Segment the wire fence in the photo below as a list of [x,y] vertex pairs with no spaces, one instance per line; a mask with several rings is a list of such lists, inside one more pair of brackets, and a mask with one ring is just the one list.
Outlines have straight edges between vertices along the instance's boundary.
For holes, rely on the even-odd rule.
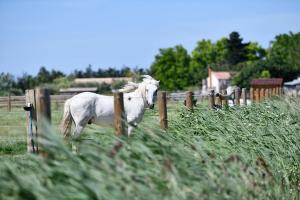
[[[23,111],[23,107],[26,105],[25,96],[3,96],[5,97],[0,97],[0,116],[2,112],[9,111],[10,113],[21,112]],[[65,101],[75,95],[52,95],[50,96],[51,102],[51,108],[55,111],[59,110],[60,111],[63,107]],[[167,93],[166,99],[170,102],[177,102],[184,101],[186,97],[186,93],[184,92],[177,92],[175,93]],[[208,99],[208,95],[199,94],[195,93],[193,96],[198,102],[201,101]],[[141,98],[143,97],[132,96],[132,95],[128,97],[131,98]]]
[[[10,141],[8,136],[13,136],[22,138],[25,140],[22,140],[26,146],[26,137],[31,130],[28,127],[28,114],[34,111],[38,114],[42,113],[34,108],[29,112],[25,112],[22,107],[25,106],[25,97],[14,97],[8,96],[7,99],[2,97],[0,99],[0,105],[6,105],[8,109],[0,106],[0,146]],[[227,101],[228,106],[228,100],[235,98],[234,105],[240,105],[240,100],[245,106],[246,94],[246,90],[242,89],[243,98],[240,98],[240,89],[236,89],[235,92],[227,95],[223,94],[215,94],[213,89],[210,94],[204,94],[188,92],[167,93],[163,92],[158,94],[159,102],[165,101],[163,110],[174,111],[174,109],[169,104],[183,102],[188,109],[193,109],[194,104],[197,100],[197,104],[198,104],[207,99],[209,103],[209,107],[214,109],[222,107],[223,101]],[[47,106],[44,102],[44,106],[51,110],[51,115],[49,115],[49,119],[51,119],[53,127],[58,127],[63,113],[63,105],[66,100],[74,95],[57,95],[55,96],[51,96],[51,101],[47,101]],[[159,117],[160,127],[164,129],[161,122],[166,122],[165,126],[167,129],[167,120],[168,122],[167,116],[163,117],[162,111],[160,108],[158,113],[151,113],[152,116]],[[265,98],[269,93],[264,90],[252,91],[252,98],[255,96],[259,101],[261,97]],[[42,96],[35,96],[33,101],[30,101],[28,105],[35,105],[36,100],[37,101],[36,105],[42,105],[41,100],[45,101],[46,98],[39,98]],[[131,95],[124,96],[127,98],[143,98]],[[164,99],[160,94],[164,93]],[[34,115],[30,114],[30,119]],[[49,100],[49,92],[47,97]],[[40,109],[44,111],[48,109]],[[278,94],[281,94],[278,89]],[[40,118],[38,116],[35,120]],[[8,101],[3,104],[6,100]],[[26,98],[28,101],[28,96]]]

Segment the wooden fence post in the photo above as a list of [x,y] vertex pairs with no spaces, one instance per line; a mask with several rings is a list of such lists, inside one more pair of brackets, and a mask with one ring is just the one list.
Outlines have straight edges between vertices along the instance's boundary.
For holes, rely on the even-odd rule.
[[279,96],[282,96],[283,95],[283,91],[282,87],[279,87]]
[[269,97],[269,88],[266,88],[265,91],[265,95],[264,95],[267,100]]
[[[36,110],[37,120],[37,139],[41,137],[46,134],[48,133],[44,132],[47,130],[45,126],[47,122],[48,123],[51,124],[51,110],[50,93],[48,89],[40,88],[36,88],[35,91]],[[42,156],[47,156],[43,150],[42,145],[40,144],[38,144],[38,153],[44,155]]]
[[260,99],[260,88],[256,88],[255,91],[255,102],[258,103],[259,103]]
[[214,90],[211,90],[209,96],[209,105],[211,109],[212,107],[212,110],[215,106],[215,95]]
[[240,90],[241,89],[237,88],[234,90],[235,94],[234,92],[235,96],[234,94],[235,100],[234,102],[236,103],[234,104],[238,106],[240,105]]
[[254,98],[255,96],[254,91],[254,90],[251,86],[250,91],[250,100],[252,105],[254,102]]
[[264,101],[265,99],[265,89],[264,88],[260,88],[260,92],[259,90],[260,96],[260,101]]
[[185,100],[186,106],[188,110],[193,111],[193,92],[189,91],[186,93],[186,99]]
[[247,105],[247,99],[246,88],[242,88],[241,97],[243,101],[243,105]]
[[221,108],[222,107],[222,103],[221,98],[220,96],[216,96],[215,99],[215,104]]
[[8,96],[8,112],[11,112],[11,93],[9,93]]
[[272,88],[268,88],[269,93],[268,91],[268,97],[272,97]]
[[126,135],[126,117],[124,108],[123,93],[121,92],[116,92],[118,93],[114,93],[114,120],[115,134],[118,136]]
[[158,104],[159,108],[160,124],[160,128],[165,130],[166,129],[168,128],[167,111],[167,109],[166,92],[164,91],[159,91],[158,94]]
[[46,120],[49,122],[51,122],[51,110],[50,97],[50,93],[48,89],[40,88],[36,88],[35,91],[36,104],[37,118],[38,123],[40,119],[41,120]]
[[37,133],[37,129],[36,110],[35,92],[36,91],[32,89],[30,90],[26,90],[25,93],[25,97],[26,105],[24,108],[27,112],[26,111],[27,130],[27,152],[32,153],[36,153],[38,152]]
[[[228,105],[228,100],[226,99],[222,99],[221,104],[222,102],[222,106],[227,105]],[[227,95],[227,89],[226,91],[225,89],[221,91],[222,96],[223,95]]]
[[279,87],[276,87],[276,96],[279,96]]
[[275,96],[276,94],[276,87],[273,87],[272,90],[272,96]]

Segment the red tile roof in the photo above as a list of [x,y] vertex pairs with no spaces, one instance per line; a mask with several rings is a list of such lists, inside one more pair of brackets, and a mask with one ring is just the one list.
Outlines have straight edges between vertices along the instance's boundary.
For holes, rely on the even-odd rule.
[[271,78],[269,79],[253,79],[251,82],[251,86],[255,86],[262,85],[260,86],[267,85],[277,85],[281,86],[283,83],[283,79],[281,78]]
[[231,78],[231,74],[228,72],[218,72],[212,71],[212,72],[216,77],[216,78],[220,80],[220,79],[225,80],[227,80]]

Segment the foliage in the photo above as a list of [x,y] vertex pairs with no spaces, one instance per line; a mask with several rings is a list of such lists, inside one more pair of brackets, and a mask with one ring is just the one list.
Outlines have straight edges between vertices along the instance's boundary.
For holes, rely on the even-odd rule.
[[8,94],[13,87],[14,85],[14,78],[11,74],[7,73],[3,73],[3,71],[0,75],[0,95],[8,95]]
[[70,75],[73,77],[78,78],[82,78],[99,77],[97,78],[104,77],[129,77],[133,76],[133,74],[144,74],[148,71],[146,69],[135,67],[133,70],[126,66],[124,66],[119,70],[111,67],[106,69],[104,69],[98,68],[98,70],[94,70],[92,69],[92,65],[88,65],[88,66],[85,70],[85,71],[80,70],[76,70]]
[[78,88],[82,87],[84,88],[85,87],[96,87],[97,89],[97,93],[101,93],[103,94],[107,93],[111,93],[111,89],[112,89],[110,84],[104,83],[100,84],[95,82],[96,83],[76,83],[74,82],[69,86],[74,87],[80,87]]
[[243,38],[240,38],[240,36],[238,32],[232,32],[231,34],[230,32],[229,38],[227,41],[227,48],[228,50],[227,59],[230,65],[235,65],[241,62],[243,62],[247,60],[247,45],[248,47],[249,43],[242,43]]
[[300,48],[299,50],[300,42],[300,33],[293,34],[292,32],[288,34],[283,34],[276,36],[274,41],[272,41],[271,46],[268,50],[266,55],[266,59],[261,59],[257,61],[244,64],[248,67],[242,68],[241,66],[241,70],[238,76],[234,78],[234,83],[240,85],[241,87],[248,86],[252,78],[259,78],[258,73],[262,73],[263,69],[269,71],[270,75],[269,77],[280,77],[284,79],[284,81],[288,81],[292,80],[296,78],[300,75],[300,66],[299,62],[300,58]]
[[17,78],[16,85],[16,87],[21,89],[24,93],[26,89],[31,89],[38,85],[37,78],[32,76],[33,75],[29,75],[25,73],[21,76],[22,77]]
[[62,72],[54,70],[48,71],[45,67],[41,67],[38,73],[36,78],[38,83],[40,84],[43,83],[50,83],[55,79],[60,77],[64,77],[65,76]]
[[189,70],[190,58],[186,49],[182,45],[178,45],[173,48],[160,49],[158,54],[155,56],[155,60],[152,64],[150,70],[151,74],[158,80],[160,80],[160,87],[166,89],[171,90],[182,89],[187,86],[191,84],[192,78],[192,73],[196,73]]
[[[95,72],[90,64],[84,71],[76,70],[68,76],[59,71],[53,70],[50,71],[45,68],[47,67],[41,67],[37,75],[33,76],[26,73],[16,79],[10,74],[0,73],[0,95],[8,95],[8,93],[15,95],[20,95],[24,94],[25,90],[34,88],[38,86],[43,87],[48,87],[52,93],[58,93],[60,88],[66,88],[71,86],[74,78],[100,77],[131,77],[138,78],[142,74],[149,74],[148,70],[141,68],[136,67],[132,69],[125,66],[119,70],[114,68],[109,68],[104,70],[100,68]],[[97,85],[95,86],[98,87],[98,91],[107,93],[112,89],[122,85],[125,83],[116,83],[116,85],[110,86],[106,84],[102,85],[103,86]]]
[[276,36],[274,41],[272,41],[270,49],[268,50],[268,54],[267,58],[272,64],[272,69],[271,74],[273,70],[277,75],[284,75],[284,79],[287,80],[291,80],[295,78],[300,75],[300,32],[299,32],[295,34],[291,32],[288,34],[281,34]]
[[53,80],[53,84],[57,86],[59,88],[69,88],[71,86],[73,79],[70,77],[59,77]]
[[214,46],[216,54],[216,56],[215,61],[214,59],[212,63],[209,64],[216,64],[220,66],[228,64],[227,58],[228,56],[228,48],[227,50],[228,41],[226,37],[223,37],[217,41]]
[[[148,117],[142,129],[138,129],[131,138],[117,138],[98,129],[90,127],[85,137],[80,138],[79,154],[73,154],[68,146],[49,128],[42,141],[48,156],[47,159],[32,155],[9,157],[0,155],[0,199],[297,199],[299,194],[300,164],[299,158],[300,140],[299,132],[300,128],[299,119],[300,105],[298,99],[278,99],[250,106],[214,111],[202,106],[197,107],[192,114],[180,106],[174,114],[174,109],[169,119],[170,127],[166,132],[159,130],[157,125],[152,122],[158,118],[154,113],[147,113]],[[123,147],[111,154],[117,143],[122,142]]]
[[113,82],[111,86],[110,85],[111,90],[119,89],[123,87],[127,84],[127,81],[124,81],[120,80],[122,81],[117,81]]
[[[220,66],[221,65],[226,65],[226,60],[227,52],[226,45],[227,47],[227,42],[226,38],[222,38],[215,43],[213,43],[209,40],[202,40],[196,43],[198,44],[192,52],[191,57],[190,69],[193,73],[193,79],[198,80],[198,82],[203,79],[207,77],[207,70],[208,66],[216,65]],[[197,83],[197,81],[194,82]]]
[[[224,37],[214,43],[210,40],[203,39],[197,42],[196,46],[191,53],[190,63],[188,67],[182,64],[177,67],[175,64],[178,54],[175,53],[174,48],[166,48],[164,52],[160,51],[160,55],[155,57],[155,61],[150,70],[157,79],[162,80],[164,88],[172,90],[177,89],[181,89],[188,86],[200,85],[202,79],[206,79],[207,75],[208,67],[210,67],[214,70],[223,71],[239,71],[243,70],[243,66],[246,65],[250,68],[249,63],[265,60],[266,54],[266,50],[261,47],[258,43],[253,42],[243,43],[238,31],[230,33],[228,38]],[[177,77],[178,71],[175,69],[183,69],[184,67],[186,75],[189,79],[186,84],[174,84],[174,80],[170,79],[170,77]],[[247,70],[247,73],[251,73],[252,71]],[[257,75],[251,74],[252,78]],[[177,82],[179,79],[175,78]]]
[[261,60],[265,59],[267,53],[265,49],[260,46],[259,45],[258,43],[254,42],[249,42],[247,46],[246,47],[247,56],[246,56],[248,61],[254,61]]
[[265,61],[262,61],[258,60],[260,61],[247,62],[241,63],[238,65],[241,69],[237,76],[234,77],[231,84],[236,85],[242,88],[250,88],[250,83],[252,79],[255,79],[260,77],[262,71],[265,70],[268,65],[269,64]]
[[263,70],[260,75],[260,78],[267,79],[271,77],[271,75],[269,71],[267,70]]

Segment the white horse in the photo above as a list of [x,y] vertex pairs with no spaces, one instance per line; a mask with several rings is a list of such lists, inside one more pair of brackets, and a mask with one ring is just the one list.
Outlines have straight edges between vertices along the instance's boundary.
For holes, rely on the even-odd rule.
[[[73,137],[76,138],[79,136],[83,129],[88,123],[92,123],[104,126],[113,126],[114,117],[114,109],[113,96],[109,96],[101,95],[89,92],[84,92],[74,96],[66,101],[64,107],[64,113],[62,122],[61,126],[62,132],[65,137],[69,135],[72,124],[72,120],[75,124],[75,128],[73,133]],[[135,128],[142,119],[144,112],[147,107],[153,110],[156,94],[159,86],[159,82],[148,75],[143,75],[144,79],[141,83],[137,83],[129,82],[124,88],[119,90],[120,92],[124,92],[124,105],[125,113],[127,117],[128,129],[128,136],[129,136],[134,126]]]

